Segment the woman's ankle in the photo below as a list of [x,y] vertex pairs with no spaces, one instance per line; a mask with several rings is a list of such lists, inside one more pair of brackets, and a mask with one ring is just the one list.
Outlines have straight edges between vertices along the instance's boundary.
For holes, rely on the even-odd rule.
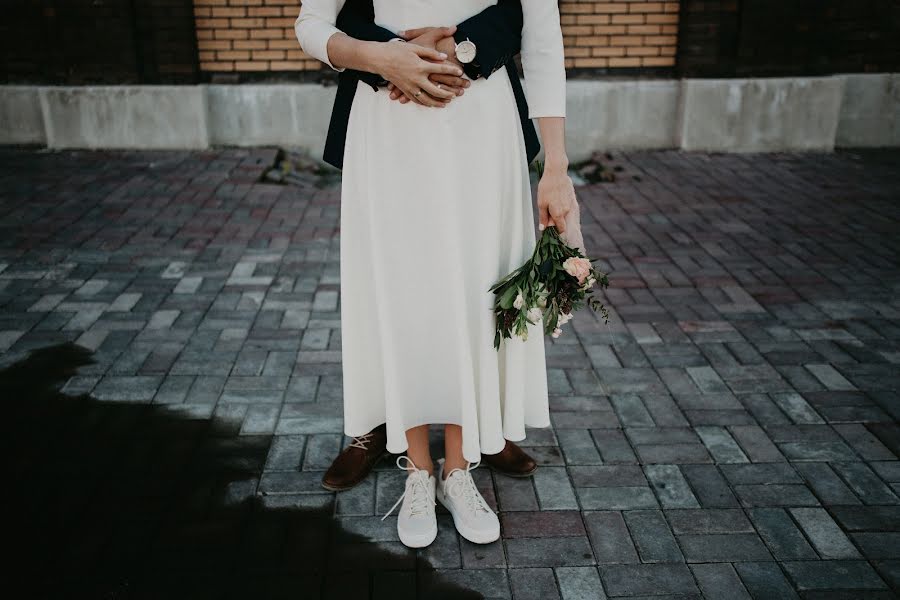
[[407,470],[412,473],[415,469],[427,471],[430,475],[434,475],[435,473],[434,465],[433,461],[421,459],[417,461],[412,461],[416,468],[414,469],[412,465],[409,465]]
[[442,476],[443,479],[446,480],[446,478],[451,471],[457,468],[465,470],[469,464],[466,460],[462,458],[454,459],[447,459],[445,458],[443,467]]

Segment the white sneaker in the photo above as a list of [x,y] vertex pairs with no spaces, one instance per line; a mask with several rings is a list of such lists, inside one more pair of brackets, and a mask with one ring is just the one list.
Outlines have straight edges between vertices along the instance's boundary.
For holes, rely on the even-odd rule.
[[[405,482],[405,491],[386,514],[382,517],[382,521],[403,501],[398,517],[397,529],[400,540],[407,546],[415,548],[427,546],[433,542],[438,532],[435,509],[435,495],[436,481],[434,476],[429,474],[427,470],[417,468],[411,459],[404,455],[400,455],[396,461],[398,467],[410,471]],[[413,469],[401,466],[400,459],[406,459]]]
[[451,471],[445,480],[443,479],[444,459],[438,459],[436,498],[452,515],[456,529],[465,538],[474,543],[490,543],[500,538],[499,519],[478,490],[470,472],[480,464],[480,460],[464,469],[456,468]]

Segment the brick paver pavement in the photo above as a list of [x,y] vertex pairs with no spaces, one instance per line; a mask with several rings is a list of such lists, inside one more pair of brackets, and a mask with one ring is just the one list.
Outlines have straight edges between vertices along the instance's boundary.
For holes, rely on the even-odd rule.
[[574,598],[892,598],[900,588],[900,402],[900,152],[720,156],[661,151],[616,155],[617,182],[579,187],[587,245],[611,272],[610,325],[583,311],[559,340],[547,339],[553,429],[531,430],[524,444],[542,463],[533,479],[512,479],[479,467],[473,475],[502,518],[503,541],[479,547],[459,539],[442,507],[438,541],[419,553],[406,549],[396,538],[395,516],[380,520],[401,490],[402,474],[389,460],[354,490],[335,495],[320,488],[321,473],[342,445],[339,297],[339,188],[310,179],[286,186],[259,182],[275,149],[151,153],[53,152],[0,150],[0,372],[9,506],[6,545],[15,555],[8,584],[28,585],[29,597],[164,598],[402,598],[407,597]]

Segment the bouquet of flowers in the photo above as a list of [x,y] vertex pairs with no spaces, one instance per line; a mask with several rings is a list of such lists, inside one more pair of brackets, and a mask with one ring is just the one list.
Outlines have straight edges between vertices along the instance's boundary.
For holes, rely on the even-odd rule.
[[[545,227],[529,260],[494,284],[489,290],[495,294],[494,309],[496,328],[494,347],[499,350],[501,338],[511,338],[513,334],[526,341],[528,333],[527,325],[544,321],[544,334],[557,338],[562,333],[561,326],[571,320],[573,312],[586,304],[596,311],[608,322],[608,309],[591,293],[595,284],[605,289],[609,283],[607,274],[596,269],[592,263],[600,259],[588,259],[581,251],[584,246],[580,230],[580,220],[577,203],[566,219],[565,241],[554,226]],[[538,160],[537,166],[539,177],[543,166]]]

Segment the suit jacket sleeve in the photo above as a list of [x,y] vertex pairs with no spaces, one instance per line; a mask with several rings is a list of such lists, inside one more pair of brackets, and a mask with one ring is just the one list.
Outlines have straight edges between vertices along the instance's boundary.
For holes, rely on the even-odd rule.
[[529,109],[529,118],[546,117],[565,117],[566,105],[566,79],[564,59],[564,48],[557,0],[524,0],[523,5],[523,20],[521,58],[524,74],[526,98]]
[[[522,0],[499,0],[497,4],[488,7],[478,14],[458,24],[453,38],[459,43],[469,38],[476,46],[476,57],[474,61],[464,66],[465,73],[474,79],[479,76],[487,78],[495,71],[502,67],[520,51],[522,38],[523,16]],[[535,0],[526,0],[527,3]]]
[[[374,23],[374,14],[364,6],[364,3],[353,0],[349,0],[344,9],[338,14],[337,27],[349,36],[359,40],[385,42],[395,39],[402,39],[396,33]],[[352,69],[347,72],[367,83],[377,91],[378,86],[384,86],[388,83],[380,74]],[[367,4],[371,8],[371,1]]]
[[300,12],[294,24],[295,33],[302,49],[305,53],[323,62],[336,71],[341,72],[346,68],[337,68],[330,62],[327,51],[327,43],[329,38],[336,33],[340,32],[336,25],[338,15],[345,4],[345,0],[303,0]]

